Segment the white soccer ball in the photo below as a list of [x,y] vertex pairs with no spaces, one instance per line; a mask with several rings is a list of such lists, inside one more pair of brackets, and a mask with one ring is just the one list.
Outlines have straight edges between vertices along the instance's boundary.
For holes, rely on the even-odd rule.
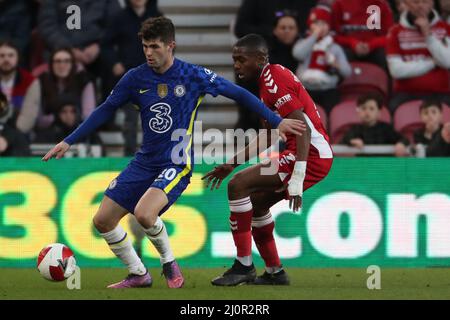
[[76,261],[73,253],[71,249],[63,244],[58,243],[54,243],[48,245],[40,251],[37,261],[37,267],[40,273],[45,279],[53,281],[63,281],[72,275],[75,271],[76,265]]

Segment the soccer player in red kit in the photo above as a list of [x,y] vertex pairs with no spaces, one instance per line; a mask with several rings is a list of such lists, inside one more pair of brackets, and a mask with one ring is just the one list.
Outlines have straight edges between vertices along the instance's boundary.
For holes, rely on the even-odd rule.
[[[263,170],[268,164],[263,162],[252,166],[235,174],[228,184],[228,197],[231,214],[230,225],[237,253],[233,266],[222,275],[212,280],[212,285],[225,286],[233,286],[245,283],[279,285],[289,285],[289,279],[281,264],[273,235],[274,225],[270,210],[273,205],[284,199],[290,199],[290,206],[295,212],[301,208],[303,192],[325,178],[332,165],[333,155],[328,136],[322,124],[317,108],[305,89],[296,76],[286,68],[280,65],[269,64],[267,44],[260,35],[250,34],[238,40],[233,49],[234,70],[240,79],[249,82],[258,82],[261,100],[273,110],[279,113],[281,117],[302,120],[308,127],[302,135],[287,135],[286,148],[279,156],[275,174],[268,174]],[[254,141],[224,164],[219,166],[204,176],[212,190],[219,187],[221,183],[239,164],[237,159],[249,160],[250,156],[264,139],[271,140],[266,131],[262,131]],[[251,254],[252,236],[265,263],[265,273],[257,278]]]

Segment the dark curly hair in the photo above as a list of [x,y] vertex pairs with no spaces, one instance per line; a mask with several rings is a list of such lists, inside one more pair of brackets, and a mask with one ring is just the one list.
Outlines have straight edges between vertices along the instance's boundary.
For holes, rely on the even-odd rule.
[[145,40],[155,40],[160,39],[163,43],[167,44],[171,42],[171,41],[175,41],[175,29],[174,25],[171,20],[165,17],[156,17],[154,18],[150,18],[144,21],[138,34],[139,38]]
[[435,99],[431,99],[423,101],[419,108],[420,112],[423,110],[424,110],[433,106],[437,107],[441,112],[443,108],[442,105],[442,104],[439,100]]

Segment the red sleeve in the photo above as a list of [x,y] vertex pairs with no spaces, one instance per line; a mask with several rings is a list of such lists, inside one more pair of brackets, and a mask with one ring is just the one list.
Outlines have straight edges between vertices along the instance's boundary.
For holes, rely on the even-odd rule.
[[331,18],[331,28],[335,33],[334,39],[336,43],[342,46],[351,48],[354,52],[356,46],[360,41],[355,38],[341,34],[342,22],[342,5],[340,0],[336,0],[332,5]]
[[266,104],[273,108],[284,118],[295,110],[303,110],[303,104],[300,100],[297,95],[298,86],[301,85],[300,83],[293,73],[287,69],[283,69],[282,67],[277,66],[271,68],[271,80],[269,80],[263,84],[264,88],[261,96]]
[[387,36],[386,39],[386,55],[399,55],[402,53],[401,52],[398,40],[399,25],[394,25],[389,31]]
[[335,34],[339,34],[341,26],[340,20],[342,15],[341,12],[340,2],[341,1],[337,0],[333,3],[331,11],[331,30],[333,30],[337,33]]
[[369,45],[369,50],[371,51],[378,48],[385,48],[386,46],[386,36],[382,36],[380,37],[376,37],[370,40]]

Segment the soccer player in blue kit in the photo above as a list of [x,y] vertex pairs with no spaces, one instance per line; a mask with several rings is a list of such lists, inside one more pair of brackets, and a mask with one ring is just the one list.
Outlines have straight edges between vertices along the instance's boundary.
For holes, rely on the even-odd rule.
[[[222,95],[232,99],[266,119],[273,127],[278,128],[281,136],[285,138],[287,133],[301,134],[305,127],[301,121],[282,119],[270,110],[249,92],[233,84],[207,69],[174,58],[175,40],[175,29],[170,19],[160,17],[147,20],[143,23],[139,33],[147,63],[132,69],[125,74],[108,97],[76,130],[50,150],[41,160],[46,161],[53,157],[61,158],[71,145],[92,132],[111,117],[119,107],[130,101],[139,107],[143,132],[143,142],[141,148],[123,171],[111,182],[104,195],[98,211],[93,219],[94,225],[116,256],[127,266],[129,274],[125,279],[107,287],[120,288],[151,287],[152,278],[134,249],[119,221],[128,213],[133,213],[143,228],[147,236],[159,253],[164,275],[170,288],[180,288],[184,283],[184,279],[170,247],[167,231],[160,217],[177,199],[189,184],[193,168],[193,156],[192,139],[193,127],[199,104],[205,94]],[[173,157],[173,150],[180,145],[179,139],[172,139],[174,131],[184,129],[183,142],[183,161]]]

